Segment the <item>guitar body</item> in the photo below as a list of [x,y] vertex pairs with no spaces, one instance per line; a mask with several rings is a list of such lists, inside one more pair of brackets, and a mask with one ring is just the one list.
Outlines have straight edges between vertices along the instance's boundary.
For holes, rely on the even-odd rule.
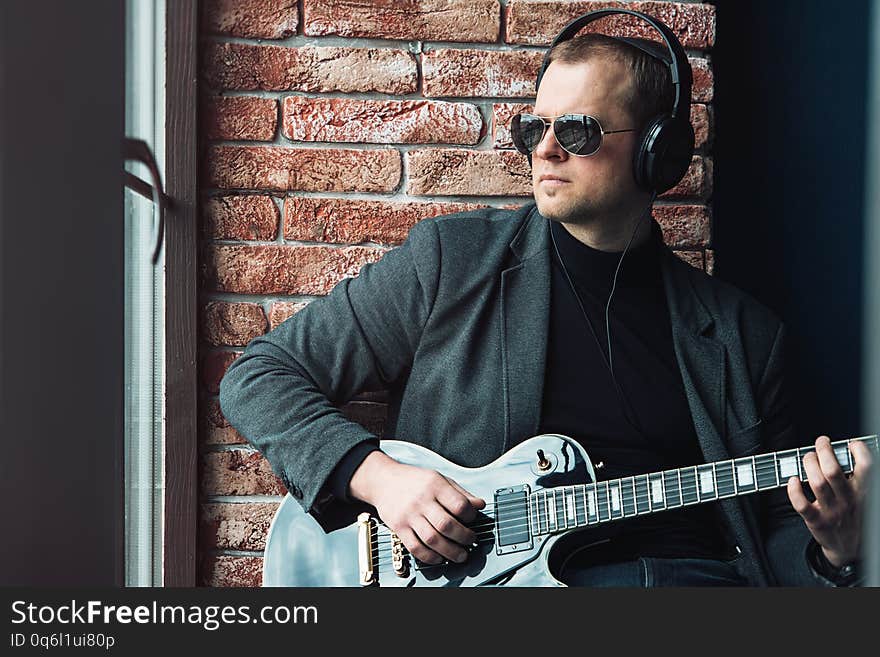
[[[465,563],[433,566],[419,563],[410,555],[406,572],[400,575],[391,567],[391,534],[382,525],[373,533],[375,562],[374,585],[398,587],[423,586],[564,586],[553,574],[559,559],[553,548],[562,537],[569,541],[573,533],[593,530],[584,528],[559,535],[528,536],[518,543],[509,535],[499,536],[492,518],[481,513],[470,525],[481,539]],[[582,447],[575,441],[559,434],[543,434],[524,441],[490,464],[479,468],[466,468],[454,464],[426,448],[402,441],[381,441],[382,450],[400,462],[436,470],[487,502],[486,512],[493,513],[496,501],[500,510],[523,490],[533,493],[544,488],[595,482],[593,466]],[[263,572],[263,586],[324,587],[354,587],[363,585],[363,546],[357,523],[327,533],[290,495],[286,495],[273,519],[267,539]],[[539,466],[539,449],[546,459],[542,470]]]

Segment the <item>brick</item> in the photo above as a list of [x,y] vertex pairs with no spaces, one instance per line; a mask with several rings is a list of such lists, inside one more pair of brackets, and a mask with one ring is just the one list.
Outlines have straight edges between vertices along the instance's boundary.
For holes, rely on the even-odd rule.
[[[543,60],[543,53],[539,51],[487,51],[467,49],[436,49],[423,54],[423,95],[427,97],[483,97],[536,98],[535,82]],[[692,102],[706,103],[712,101],[714,78],[708,62],[705,58],[689,58],[693,72]]]
[[691,164],[681,181],[676,186],[660,195],[660,198],[696,198],[705,199],[710,196],[712,188],[712,176],[711,159],[696,155],[692,159]]
[[235,146],[213,146],[208,149],[206,184],[210,187],[288,191],[334,191],[393,192],[401,180],[401,164],[399,151],[392,149],[365,150]]
[[268,325],[266,316],[261,306],[253,303],[233,303],[221,301],[213,301],[206,304],[203,311],[201,323],[204,338],[207,343],[214,346],[245,346],[254,338],[265,333]]
[[484,133],[482,116],[478,108],[473,104],[422,100],[401,101],[391,100],[363,100],[340,98],[311,98],[291,95],[282,101],[283,116],[282,132],[288,139],[301,141],[376,143],[444,143],[472,145],[478,143]]
[[203,445],[215,445],[238,444],[247,443],[246,439],[242,436],[231,426],[223,415],[217,397],[200,401],[201,439]]
[[283,39],[295,34],[298,26],[298,14],[296,3],[286,0],[249,0],[245,3],[238,0],[208,0],[202,3],[201,30],[205,33],[254,38]]
[[241,449],[205,453],[202,457],[202,468],[200,480],[203,495],[283,495],[287,492],[279,478],[274,473],[269,463],[259,452]]
[[262,575],[263,561],[262,557],[221,555],[210,555],[203,557],[201,569],[201,585],[208,587],[247,587],[256,588],[262,586]]
[[517,152],[509,151],[476,151],[461,149],[423,149],[406,153],[409,178],[406,193],[416,195],[458,195],[507,196],[528,195],[532,194],[531,172],[526,158]]
[[[685,48],[706,49],[714,46],[716,27],[715,6],[704,3],[579,1],[562,3],[549,0],[509,0],[506,9],[506,27],[505,42],[510,43],[549,46],[558,33],[570,22],[581,15],[600,9],[611,8],[622,8],[640,11],[656,18],[668,25]],[[641,37],[660,41],[660,35],[645,22],[634,17],[617,15],[601,19],[587,26],[581,33],[600,32],[615,36]]]
[[290,246],[223,246],[212,247],[209,252],[206,265],[206,283],[217,291],[232,292],[247,294],[298,294],[325,295],[343,278],[355,276],[365,263],[378,261],[387,249],[354,246],[342,248]]
[[417,65],[413,53],[397,49],[354,48],[305,46],[298,48],[286,48],[277,46],[211,42],[205,45],[201,71],[208,86],[215,89],[323,92],[374,92],[399,95],[417,92]]
[[[514,149],[510,132],[510,123],[513,116],[521,112],[532,112],[534,108],[533,104],[521,103],[493,103],[493,147],[499,149]],[[695,131],[695,148],[702,148],[708,144],[710,134],[709,113],[706,104],[691,104],[690,119]]]
[[282,323],[307,306],[309,302],[275,302],[271,305],[269,314],[270,330],[274,330]]
[[690,109],[690,120],[695,132],[695,149],[707,148],[711,145],[712,131],[710,112],[706,104],[693,103]]
[[205,354],[202,358],[202,382],[204,386],[210,393],[215,395],[219,393],[219,384],[229,366],[233,361],[237,359],[240,353],[228,351],[215,351]]
[[203,228],[206,237],[214,239],[225,239],[270,241],[275,239],[278,235],[280,219],[280,211],[269,195],[224,195],[209,198],[202,206]]
[[398,244],[404,241],[410,229],[423,218],[482,208],[486,204],[466,203],[412,203],[320,198],[291,197],[286,200],[284,211],[284,238],[291,240],[316,241],[341,243],[375,242],[385,244]]
[[510,129],[510,123],[513,116],[521,112],[533,112],[535,105],[528,103],[493,103],[493,147],[499,149],[510,149],[514,148],[512,141]]
[[693,79],[692,94],[692,103],[708,103],[712,101],[714,96],[714,75],[708,61],[704,58],[688,58],[692,68]]
[[535,94],[535,80],[541,65],[543,53],[538,51],[496,51],[469,49],[447,49],[441,48],[422,53],[423,95],[427,97],[529,97]]
[[394,0],[374,0],[367,2],[360,0],[339,0],[331,3],[324,0],[304,0],[303,5],[304,34],[313,36],[336,35],[350,37],[357,37],[435,41],[496,42],[500,31],[500,5],[498,0],[420,0],[405,2]]
[[245,140],[270,141],[274,139],[277,125],[278,107],[276,99],[244,96],[210,96],[205,99],[203,124],[205,131],[205,137],[210,140]]
[[655,206],[652,211],[654,217],[661,226],[665,243],[674,249],[683,248],[704,248],[708,245],[710,238],[710,225],[709,212],[705,206],[697,205],[674,205],[672,206]]
[[347,418],[359,424],[380,438],[384,438],[388,410],[387,404],[363,401],[353,401],[344,405],[341,409]]
[[705,271],[704,255],[703,251],[678,250],[674,250],[673,253],[682,260],[697,269]]
[[204,549],[220,549],[258,551],[265,550],[266,539],[271,522],[280,503],[266,502],[252,503],[205,503],[201,505],[200,520],[200,542]]

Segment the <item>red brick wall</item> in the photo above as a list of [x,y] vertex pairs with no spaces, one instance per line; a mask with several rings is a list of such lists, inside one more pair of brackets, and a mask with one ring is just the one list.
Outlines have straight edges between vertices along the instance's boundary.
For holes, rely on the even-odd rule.
[[[200,106],[203,223],[201,349],[200,583],[215,586],[259,585],[267,529],[284,489],[266,461],[225,422],[217,403],[218,381],[249,340],[272,328],[404,239],[410,227],[421,218],[489,205],[510,207],[530,200],[531,180],[526,159],[513,150],[506,125],[512,113],[534,101],[534,82],[547,45],[566,23],[580,14],[603,7],[631,7],[659,17],[678,34],[690,56],[695,78],[691,118],[697,133],[697,153],[685,180],[660,198],[655,213],[667,241],[686,261],[712,271],[709,200],[712,186],[711,152],[713,79],[708,54],[715,37],[715,7],[701,2],[556,2],[544,0],[348,0],[291,2],[280,0],[203,0],[201,21]],[[349,403],[346,414],[381,434],[384,411],[381,394]],[[596,28],[618,34],[653,36],[649,27],[610,18]]]

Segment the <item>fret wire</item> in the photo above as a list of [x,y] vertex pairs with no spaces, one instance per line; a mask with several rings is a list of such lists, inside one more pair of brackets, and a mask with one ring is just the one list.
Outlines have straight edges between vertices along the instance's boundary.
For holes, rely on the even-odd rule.
[[637,500],[635,480],[635,476],[633,476],[630,478],[631,480],[632,495],[633,501],[633,505],[634,515],[638,516],[638,504]]
[[610,493],[608,487],[608,479],[602,482],[604,486],[605,490],[605,506],[607,510],[609,521],[611,517],[610,498]]
[[585,517],[585,525],[589,525],[589,512],[586,491],[586,484],[582,484],[582,495],[584,503]]
[[564,523],[564,528],[567,529],[569,520],[568,519],[568,508],[567,504],[565,487],[562,487],[561,491],[562,505],[562,511]]

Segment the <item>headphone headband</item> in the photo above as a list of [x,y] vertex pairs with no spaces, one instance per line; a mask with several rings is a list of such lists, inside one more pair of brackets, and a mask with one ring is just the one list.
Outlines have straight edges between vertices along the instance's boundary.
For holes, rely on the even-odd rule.
[[646,46],[639,43],[637,39],[631,39],[623,37],[613,37],[631,45],[662,61],[670,68],[671,78],[675,92],[675,98],[670,117],[676,118],[682,109],[689,111],[692,83],[692,72],[682,45],[670,28],[661,22],[641,12],[624,9],[604,9],[588,13],[568,23],[553,41],[545,56],[537,79],[536,88],[538,87],[548,65],[551,52],[557,44],[571,39],[584,27],[590,23],[605,17],[616,14],[629,15],[642,19],[660,33],[671,57],[671,61],[659,57]]

